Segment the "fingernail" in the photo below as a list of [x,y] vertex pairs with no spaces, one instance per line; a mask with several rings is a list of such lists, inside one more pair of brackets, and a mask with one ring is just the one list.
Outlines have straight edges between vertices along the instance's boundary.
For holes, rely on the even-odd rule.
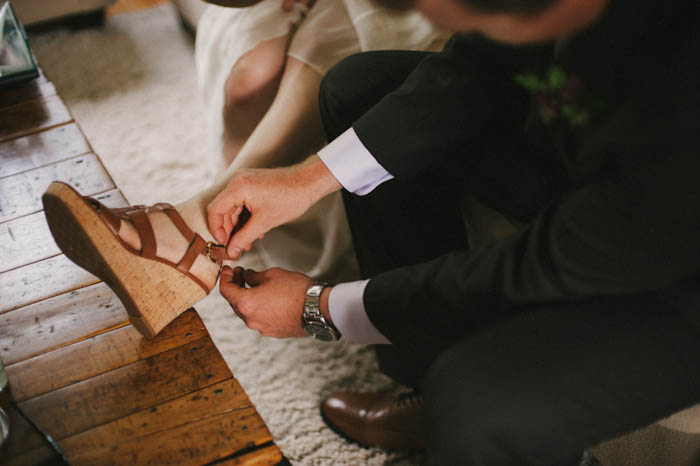
[[232,257],[238,257],[241,253],[241,249],[237,247],[231,247],[229,251],[229,256]]

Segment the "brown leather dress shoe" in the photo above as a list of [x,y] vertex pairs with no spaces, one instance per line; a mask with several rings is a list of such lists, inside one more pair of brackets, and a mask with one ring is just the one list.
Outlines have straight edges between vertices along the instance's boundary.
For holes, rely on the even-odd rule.
[[334,392],[321,404],[321,413],[324,420],[329,427],[341,436],[365,446],[376,446],[386,449],[418,449],[425,448],[420,426],[420,414],[422,403],[422,397],[415,392],[396,396],[365,393]]

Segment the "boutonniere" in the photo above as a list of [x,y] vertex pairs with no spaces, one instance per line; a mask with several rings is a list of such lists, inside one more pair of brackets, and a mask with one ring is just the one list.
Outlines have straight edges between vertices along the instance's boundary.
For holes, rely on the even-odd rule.
[[572,127],[586,126],[590,121],[604,110],[605,105],[602,99],[589,91],[581,78],[574,74],[567,74],[562,68],[552,65],[542,77],[532,73],[515,75],[516,82],[532,93],[535,106],[542,121],[546,124],[550,124],[564,120]]

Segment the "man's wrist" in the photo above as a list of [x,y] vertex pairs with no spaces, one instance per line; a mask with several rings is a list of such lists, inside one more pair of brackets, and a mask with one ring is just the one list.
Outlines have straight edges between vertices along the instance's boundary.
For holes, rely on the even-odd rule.
[[329,305],[329,300],[330,292],[333,287],[334,286],[330,285],[325,287],[322,291],[320,296],[319,309],[326,321],[333,325],[332,319],[330,314]]
[[299,174],[312,197],[312,204],[332,193],[341,190],[342,186],[332,173],[319,157],[318,155],[313,155],[300,164],[299,169]]
[[[329,342],[330,341],[336,341],[341,338],[341,334],[331,322],[328,301],[329,303],[328,291],[324,296],[324,292],[330,286],[326,283],[322,282],[312,282],[306,292],[304,302],[304,309],[301,316],[301,324],[303,329],[310,335],[318,340]],[[325,305],[322,307],[322,294]],[[325,308],[325,311],[321,308]]]

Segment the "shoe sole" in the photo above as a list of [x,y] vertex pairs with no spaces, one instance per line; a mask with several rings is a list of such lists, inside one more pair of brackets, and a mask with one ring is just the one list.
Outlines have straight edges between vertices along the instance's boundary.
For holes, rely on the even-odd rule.
[[116,294],[126,309],[130,321],[145,337],[150,339],[160,332],[165,326],[206,295],[203,289],[190,278],[173,267],[158,261],[143,258],[127,249],[100,217],[99,212],[71,187],[63,183],[53,182],[42,197],[46,218],[51,232],[59,248],[69,259],[105,282]]

